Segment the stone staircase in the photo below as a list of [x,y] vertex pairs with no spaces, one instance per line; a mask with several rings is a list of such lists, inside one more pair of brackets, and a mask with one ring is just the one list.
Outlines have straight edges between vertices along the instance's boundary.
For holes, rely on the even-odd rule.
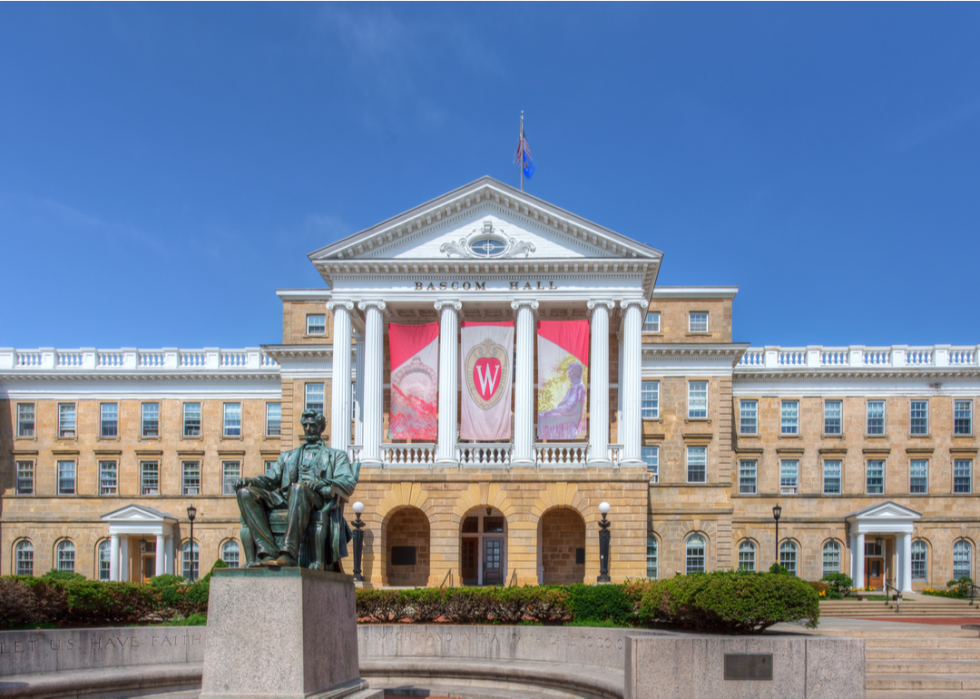
[[820,602],[820,614],[822,618],[889,617],[948,617],[952,618],[973,617],[980,618],[980,600],[972,607],[968,600],[951,599],[918,595],[903,597],[900,606],[894,601],[857,601],[829,600]]

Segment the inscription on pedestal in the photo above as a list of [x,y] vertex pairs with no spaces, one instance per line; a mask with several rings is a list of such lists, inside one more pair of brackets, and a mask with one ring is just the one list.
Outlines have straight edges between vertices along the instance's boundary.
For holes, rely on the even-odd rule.
[[773,654],[724,654],[724,680],[740,680],[773,681]]

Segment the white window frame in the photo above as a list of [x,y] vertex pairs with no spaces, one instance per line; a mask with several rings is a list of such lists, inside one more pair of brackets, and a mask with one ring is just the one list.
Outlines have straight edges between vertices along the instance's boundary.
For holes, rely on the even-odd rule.
[[318,386],[320,401],[320,410],[321,414],[324,414],[325,408],[325,384],[321,382],[309,382],[305,384],[304,393],[304,410],[309,410],[311,404],[310,400],[311,389],[316,389]]
[[[885,491],[885,459],[868,459],[866,462],[865,476],[866,494],[871,495],[883,495]],[[871,464],[881,464],[881,482],[880,491],[873,491],[870,481],[871,481]]]
[[[928,494],[929,490],[929,470],[930,464],[928,459],[911,459],[909,463],[909,494]],[[913,474],[917,466],[921,468],[924,464],[924,484],[918,485],[913,482],[913,479],[917,477]],[[923,490],[915,490],[916,487],[921,487]]]
[[[688,382],[688,419],[707,419],[708,413],[709,382],[706,380],[692,380]],[[703,386],[703,400],[700,394]]]
[[[799,494],[799,459],[780,459],[780,493],[784,495],[787,494]],[[788,475],[790,467],[792,470],[792,482],[791,484]]]
[[235,484],[241,477],[242,469],[240,460],[226,460],[222,462],[222,495],[231,496],[236,495]]
[[[968,458],[964,459],[953,459],[953,494],[972,494],[972,483],[973,477],[972,473],[973,459]],[[957,479],[961,480],[966,479],[966,489],[963,489],[962,483],[957,485]],[[962,475],[965,467],[966,476]],[[958,471],[960,475],[957,475]]]
[[659,413],[660,381],[657,380],[653,381],[641,381],[641,419],[659,419]]
[[[973,400],[954,400],[953,406],[954,416],[954,424],[953,435],[964,435],[968,436],[973,434]],[[966,417],[957,418],[958,406],[966,405]],[[962,423],[965,419],[966,423],[966,428],[964,431]]]
[[15,547],[15,562],[17,575],[34,575],[34,547],[32,541],[24,539],[18,542]]
[[[57,483],[58,495],[77,495],[77,462],[74,460],[59,460],[57,463],[57,475],[58,481]],[[71,490],[69,492],[62,487],[67,480],[67,477],[63,475],[69,471],[69,465],[70,467]]]
[[[266,437],[281,437],[281,425],[282,421],[281,416],[281,402],[275,401],[266,402]],[[275,410],[278,414],[273,423],[272,409],[275,405]],[[273,430],[273,424],[275,424],[275,428]]]
[[[886,416],[887,414],[886,401],[882,399],[869,399],[866,403],[866,432],[867,436],[883,436],[886,432]],[[881,406],[881,432],[872,432],[872,419],[877,420],[880,418],[876,417],[872,418],[872,404]]]
[[[739,404],[739,434],[744,435],[758,435],[758,399],[740,399]],[[750,429],[746,428],[750,425]]]
[[[155,460],[141,460],[139,476],[140,478],[140,493],[142,497],[151,497],[160,495],[160,474],[159,461]],[[152,475],[155,476],[155,488],[152,480],[147,477]]]
[[780,409],[780,435],[798,436],[800,433],[800,401],[795,399],[787,399],[781,400]]
[[[841,572],[841,546],[837,541],[831,540],[824,543],[822,551],[822,578],[829,574]],[[828,552],[830,555],[830,562],[832,566],[835,565],[834,569],[828,570]]]
[[33,495],[35,491],[35,461],[22,459],[15,462],[15,480],[15,491],[17,495]]
[[56,565],[58,571],[74,573],[76,565],[76,547],[72,541],[66,539],[59,542],[56,548]]
[[[710,332],[709,319],[710,315],[708,311],[689,311],[689,322],[688,333],[706,333]],[[700,316],[703,316],[704,325],[702,329],[695,329],[695,316],[699,317],[697,321],[700,326]]]
[[911,573],[913,581],[928,581],[928,545],[920,539],[915,539],[911,545]]
[[652,534],[647,536],[646,565],[647,579],[657,579],[659,571],[659,543],[656,537]]
[[[181,461],[181,493],[185,496],[197,496],[202,494],[201,486],[202,480],[201,465],[200,461],[195,460]],[[196,486],[193,484],[196,477]]]
[[659,333],[661,325],[661,313],[658,311],[649,311],[645,314],[641,332],[646,332]]
[[58,403],[58,438],[73,439],[77,437],[77,407],[75,403]]
[[[698,533],[694,533],[687,537],[685,541],[685,570],[686,574],[691,574],[701,572],[707,572],[707,543],[705,537]],[[692,557],[692,542],[699,542],[694,544],[694,554]],[[698,560],[700,560],[700,567],[698,567]],[[692,559],[694,564],[692,567]],[[700,549],[700,554],[697,553]]]
[[[779,551],[779,564],[794,576],[798,576],[799,548],[795,542],[789,540],[785,540],[780,544]],[[792,565],[786,565],[791,562]]]
[[186,541],[181,545],[181,574],[184,578],[191,579],[188,574],[189,568],[192,575],[192,579],[196,581],[200,579],[199,573],[200,571],[200,547],[196,542]]
[[[737,556],[738,570],[742,571],[755,572],[757,567],[757,547],[752,541],[744,540],[738,545]],[[749,554],[751,555],[750,565],[746,565]]]
[[[324,336],[327,334],[326,329],[326,314],[306,314],[306,335],[313,336]],[[322,319],[322,324],[310,322],[314,319]],[[322,330],[314,329],[322,327]]]
[[[203,404],[200,402],[191,401],[182,403],[182,435],[186,438],[196,438],[202,436],[203,410]],[[194,409],[192,408],[189,415],[188,406],[196,406],[196,428],[194,425]]]
[[[929,403],[928,399],[911,399],[909,403],[909,413],[910,417],[909,424],[909,434],[912,436],[928,436],[929,432]],[[917,432],[916,418],[915,414],[916,404],[924,404],[925,408],[925,413],[924,418],[919,418],[925,421],[924,426],[919,427],[923,430]]]
[[650,483],[659,483],[659,445],[641,446],[641,458],[647,465],[648,472],[650,476]]
[[[964,539],[958,539],[953,546],[953,568],[952,579],[957,580],[964,576],[974,578],[973,561],[973,548],[972,543]],[[961,564],[959,572],[957,570],[958,563],[962,561],[962,555],[958,562],[957,548],[961,551],[965,550],[967,552],[966,565],[965,573]]]
[[[758,459],[739,459],[739,494],[753,495],[758,494]],[[751,485],[747,484],[750,472]]]
[[[17,438],[22,439],[34,439],[36,436],[36,403],[17,403]],[[25,409],[29,409],[29,418],[25,413]],[[29,421],[30,428],[25,427]]]
[[[230,437],[237,438],[242,436],[243,432],[243,403],[239,402],[225,402],[223,405],[223,426],[222,435],[226,438]],[[237,426],[235,413],[237,410]]]
[[100,542],[97,548],[97,579],[104,582],[111,580],[111,542],[107,540]]
[[99,492],[100,496],[113,496],[118,495],[118,462],[115,460],[99,460]]
[[[701,445],[688,445],[686,449],[686,470],[688,483],[707,483],[707,446]],[[701,466],[702,480],[691,480],[692,470],[692,466]],[[696,456],[696,460],[692,462],[692,454],[696,455],[699,453],[703,454],[703,463],[698,463],[701,457]]]
[[[221,552],[221,560],[230,568],[238,568],[241,564],[241,547],[237,541],[229,540],[222,545]],[[230,553],[230,547],[234,546],[234,565],[229,561]]]
[[[159,438],[160,434],[160,402],[149,401],[141,404],[141,438]],[[155,419],[153,414],[155,410]]]
[[[841,495],[843,488],[843,463],[841,459],[824,459],[822,463],[822,493],[826,495]],[[828,482],[828,466],[836,463],[837,477],[836,475],[837,487],[836,491],[829,491],[827,486]]]
[[[119,404],[115,402],[105,402],[99,404],[100,421],[99,432],[100,439],[113,439],[119,437]],[[111,408],[114,414],[107,417],[106,412],[107,408]]]
[[[830,436],[839,436],[843,434],[843,400],[828,399],[824,401],[824,434]],[[828,406],[835,405],[839,407],[839,414],[835,417],[828,415]],[[836,431],[827,430],[831,420],[837,420]]]

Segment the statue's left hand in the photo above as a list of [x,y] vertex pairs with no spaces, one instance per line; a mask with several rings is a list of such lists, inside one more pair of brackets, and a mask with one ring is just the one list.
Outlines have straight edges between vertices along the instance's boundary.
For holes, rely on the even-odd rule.
[[240,489],[251,485],[251,478],[239,478],[236,482],[234,487],[236,491]]

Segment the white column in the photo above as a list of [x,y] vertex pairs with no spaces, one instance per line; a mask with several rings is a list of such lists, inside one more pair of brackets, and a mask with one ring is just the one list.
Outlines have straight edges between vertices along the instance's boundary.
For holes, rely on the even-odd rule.
[[616,304],[609,300],[590,300],[587,304],[591,318],[590,328],[591,342],[589,371],[590,375],[589,465],[604,466],[611,465],[608,452],[609,432],[609,313]]
[[351,338],[352,326],[350,313],[355,305],[351,302],[330,301],[326,305],[327,309],[333,313],[333,334],[330,442],[332,448],[347,452],[350,445],[351,423],[351,394],[349,387],[351,372]]
[[535,325],[534,312],[539,306],[538,301],[526,299],[512,301],[511,305],[516,314],[516,347],[514,413],[514,441],[511,462],[511,466],[533,466],[535,462],[534,453],[534,359]]
[[906,532],[902,538],[902,563],[901,567],[902,573],[902,579],[900,584],[896,585],[904,592],[912,592],[911,546],[911,532]]
[[[364,434],[361,461],[363,466],[382,466],[381,450],[383,427],[383,315],[386,305],[384,301],[361,301],[357,307],[365,313],[364,391],[363,430]],[[348,436],[350,431],[350,419],[348,419]]]
[[459,371],[458,365],[459,343],[459,313],[463,304],[458,301],[435,301],[434,306],[440,315],[438,425],[438,443],[436,447],[436,466],[458,466],[457,447],[458,423],[458,393]]
[[155,576],[163,575],[165,572],[165,536],[159,533],[156,537],[155,562]]
[[119,581],[120,562],[119,559],[120,550],[119,543],[119,538],[117,534],[111,534],[110,539],[110,581]]
[[166,571],[170,574],[176,574],[175,559],[175,553],[174,549],[175,547],[175,538],[172,534],[166,537]]
[[355,379],[353,404],[354,420],[354,443],[362,446],[364,437],[364,391],[365,351],[364,336],[360,333],[354,333],[355,346]]
[[119,541],[119,581],[128,581],[129,579],[130,568],[129,549],[129,537],[122,537]]
[[625,312],[621,357],[622,367],[619,391],[622,396],[622,421],[620,425],[619,441],[623,444],[623,448],[620,465],[643,465],[641,454],[642,435],[641,400],[642,367],[641,340],[643,313],[648,304],[643,300],[623,300],[620,305]]
[[856,557],[854,584],[855,588],[863,588],[865,584],[864,565],[865,567],[865,534],[860,532],[857,536],[857,544],[854,553]]

